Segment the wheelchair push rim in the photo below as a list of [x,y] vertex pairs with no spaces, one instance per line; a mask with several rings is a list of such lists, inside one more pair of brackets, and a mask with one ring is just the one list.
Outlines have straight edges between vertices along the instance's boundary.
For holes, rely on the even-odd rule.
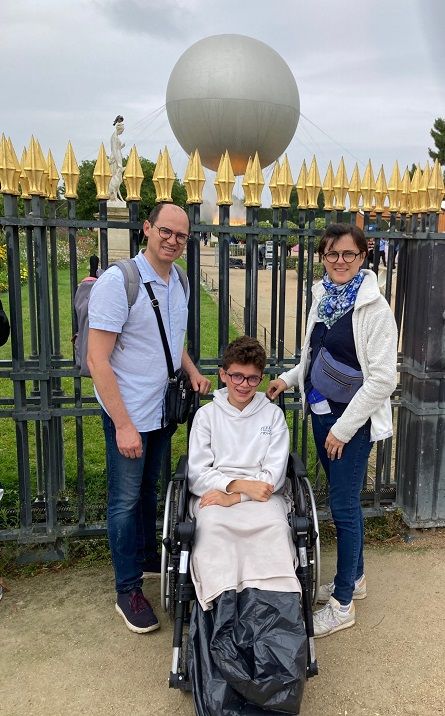
[[162,536],[161,559],[161,606],[164,611],[168,613],[170,604],[169,585],[169,553],[163,541],[171,536],[172,499],[172,495],[174,487],[173,481],[170,481],[168,485],[166,494]]
[[309,502],[308,506],[310,510],[312,523],[313,523],[313,532],[316,536],[314,543],[311,550],[312,574],[312,603],[314,606],[317,602],[320,583],[320,567],[321,563],[320,556],[320,547],[319,526],[315,499],[311,484],[308,478],[304,476],[303,481],[305,485]]

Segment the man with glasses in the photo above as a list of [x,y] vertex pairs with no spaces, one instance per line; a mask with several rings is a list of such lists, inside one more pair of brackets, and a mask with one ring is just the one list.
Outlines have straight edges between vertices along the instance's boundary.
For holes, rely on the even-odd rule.
[[108,534],[114,569],[117,595],[116,609],[131,631],[142,633],[156,630],[160,625],[142,590],[143,576],[151,572],[160,573],[160,561],[156,544],[157,485],[164,451],[176,426],[167,425],[163,413],[164,397],[168,380],[167,364],[155,313],[144,284],[150,283],[159,305],[175,370],[181,366],[188,373],[194,390],[204,394],[210,390],[210,381],[200,373],[183,347],[187,325],[189,288],[183,285],[174,261],[181,256],[189,236],[189,220],[185,210],[172,204],[160,204],[155,207],[142,228],[148,244],[134,259],[140,275],[139,292],[135,303],[129,309],[122,271],[114,265],[101,275],[92,289],[89,301],[88,365],[93,379],[96,396],[101,406],[105,436],[108,483]]

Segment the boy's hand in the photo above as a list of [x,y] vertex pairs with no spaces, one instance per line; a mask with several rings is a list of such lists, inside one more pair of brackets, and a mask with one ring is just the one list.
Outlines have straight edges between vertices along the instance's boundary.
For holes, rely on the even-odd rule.
[[271,484],[263,481],[251,480],[242,480],[242,486],[239,491],[241,491],[253,500],[258,501],[265,502],[269,500],[274,491],[274,486]]
[[240,496],[236,493],[228,494],[224,492],[217,490],[212,490],[202,495],[200,502],[200,507],[202,508],[206,506],[214,505],[218,505],[228,507],[240,502]]

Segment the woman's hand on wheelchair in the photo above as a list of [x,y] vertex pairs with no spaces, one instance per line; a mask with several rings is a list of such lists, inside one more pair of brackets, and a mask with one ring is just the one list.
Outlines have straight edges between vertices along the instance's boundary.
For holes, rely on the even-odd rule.
[[267,397],[272,400],[275,400],[287,387],[286,383],[280,377],[271,381],[270,382],[266,392]]
[[235,493],[228,494],[219,490],[211,490],[202,496],[199,504],[201,508],[208,506],[214,505],[218,505],[228,507],[240,502],[240,498],[239,494]]

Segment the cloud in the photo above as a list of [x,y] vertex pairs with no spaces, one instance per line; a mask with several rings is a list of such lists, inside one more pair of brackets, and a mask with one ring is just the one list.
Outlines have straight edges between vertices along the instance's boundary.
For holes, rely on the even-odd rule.
[[[194,8],[198,8],[198,3],[192,0],[181,2],[177,0],[163,0],[159,3],[155,0],[127,0],[123,2],[119,0],[95,0],[95,5],[103,16],[113,25],[124,31],[140,35],[145,35],[156,40],[162,39],[170,41],[174,40],[178,33],[184,33],[190,28],[195,17]],[[151,49],[147,45],[146,49],[149,54]]]

